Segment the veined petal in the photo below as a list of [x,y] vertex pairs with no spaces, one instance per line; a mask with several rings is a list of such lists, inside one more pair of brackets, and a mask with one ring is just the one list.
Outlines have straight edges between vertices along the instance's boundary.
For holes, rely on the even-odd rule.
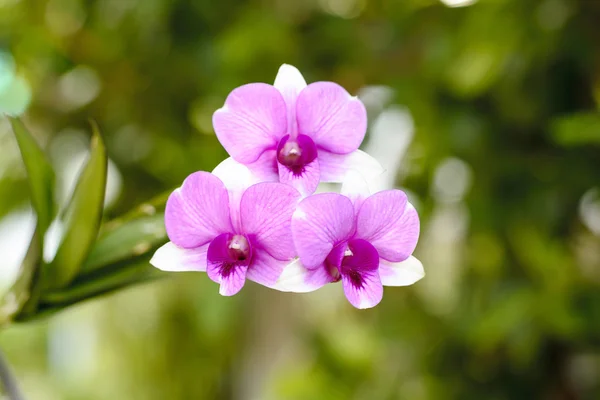
[[288,129],[287,133],[293,137],[295,137],[297,133],[296,114],[296,100],[299,94],[307,85],[302,75],[298,69],[291,65],[283,64],[279,70],[275,80],[274,85],[282,94],[287,107]]
[[355,307],[361,309],[370,308],[375,306],[382,300],[383,294],[383,287],[377,270],[362,271],[359,276],[354,277],[348,274],[342,274],[342,283],[345,295],[350,303]]
[[285,266],[281,275],[275,285],[271,286],[273,289],[285,292],[305,293],[314,291],[333,281],[333,279],[323,266],[311,269],[304,267],[300,260],[298,258]]
[[383,294],[383,287],[378,273],[379,263],[379,256],[377,250],[367,241],[360,239],[353,239],[348,242],[348,247],[343,257],[340,270],[344,291],[348,299],[352,305],[358,308],[369,308],[375,306],[381,301]]
[[401,262],[394,263],[381,259],[379,266],[379,273],[383,286],[406,286],[411,285],[423,278],[425,275],[424,269],[422,264],[418,259],[411,255],[409,258]]
[[351,237],[355,229],[355,222],[353,205],[347,197],[334,193],[323,193],[308,197],[300,202],[292,218],[292,234],[298,255],[303,265],[310,269],[315,268],[322,265],[328,255],[335,245]]
[[366,179],[370,179],[379,176],[384,172],[383,168],[378,161],[366,153],[360,150],[356,150],[346,154],[336,154],[323,150],[319,150],[318,155],[321,171],[321,182],[343,182],[348,172],[355,171],[359,173]]
[[365,107],[359,99],[350,95],[344,88],[332,82],[317,82],[309,85],[299,93],[296,104],[296,116],[298,124],[298,133],[310,136],[315,142],[319,148],[338,154],[344,154],[358,149],[365,136],[367,125],[367,116]]
[[246,190],[242,197],[240,209],[242,228],[244,233],[252,237],[253,245],[268,252],[271,256],[279,260],[291,260],[295,255],[294,245],[290,233],[291,218],[301,194],[292,187],[281,183],[263,182],[252,186]]
[[356,237],[370,242],[377,250],[381,258],[393,262],[405,261],[413,252],[418,240],[420,227],[418,215],[415,209],[407,200],[406,194],[399,190],[388,190],[374,194],[364,201],[358,213]]
[[289,264],[290,260],[278,260],[274,258],[265,251],[257,250],[246,274],[246,278],[267,287],[272,287],[277,281],[285,267]]
[[196,172],[187,177],[180,188],[175,190],[168,199],[165,212],[165,225],[169,239],[176,245],[185,248],[197,248],[207,243],[222,232],[229,232],[233,230],[230,219],[228,192],[221,180],[212,174],[205,172]]
[[159,269],[165,271],[177,272],[182,271],[206,271],[207,265],[207,256],[208,244],[202,246],[197,248],[189,249],[178,247],[173,242],[168,242],[156,251],[150,261],[150,264]]
[[264,153],[254,162],[246,165],[254,175],[258,178],[260,182],[278,182],[279,180],[277,164],[277,152],[275,149],[264,151]]
[[296,172],[290,169],[290,168],[278,163],[279,181],[293,187],[298,190],[302,197],[306,197],[314,193],[320,181],[320,171],[318,157],[311,162],[303,167],[302,172]]
[[287,127],[286,104],[280,92],[273,86],[262,83],[254,83],[245,85],[233,90],[227,98],[224,107],[216,111],[213,116],[213,124],[217,137],[228,153],[236,160],[244,164],[256,161],[264,151],[276,147],[281,137],[286,134]]

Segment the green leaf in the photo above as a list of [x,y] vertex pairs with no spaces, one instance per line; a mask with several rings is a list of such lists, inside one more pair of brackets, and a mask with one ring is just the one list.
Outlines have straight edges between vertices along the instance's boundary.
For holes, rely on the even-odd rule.
[[41,238],[36,228],[25,257],[20,268],[17,279],[8,291],[4,295],[0,301],[0,326],[10,323],[21,311],[28,304],[35,308],[38,294],[32,290],[33,283],[37,281],[42,254]]
[[24,309],[35,309],[39,294],[37,289],[43,248],[43,237],[53,218],[55,210],[53,198],[53,189],[55,177],[53,169],[39,145],[21,121],[17,118],[9,118],[14,133],[27,171],[30,190],[31,200],[37,216],[37,225],[28,250],[20,268],[16,281],[0,301],[0,324],[8,323]]
[[20,315],[18,320],[22,321],[42,318],[68,307],[79,303],[123,288],[150,281],[169,275],[152,267],[149,264],[150,254],[124,262],[120,262],[112,265],[108,268],[96,271],[94,275],[88,278],[78,278],[70,284],[67,288],[47,293],[44,296],[40,301],[39,308],[35,314],[30,314]]
[[586,113],[582,112],[554,119],[550,127],[552,135],[556,143],[565,146],[574,146],[590,144],[600,144],[600,113]]
[[53,218],[55,210],[53,196],[53,188],[55,177],[53,169],[39,145],[21,121],[17,118],[9,118],[17,141],[28,176],[31,194],[31,200],[37,215],[37,226],[42,238]]
[[65,232],[54,259],[43,272],[42,276],[44,287],[55,289],[66,287],[76,276],[89,253],[97,236],[102,216],[107,172],[107,157],[106,150],[98,129],[97,125],[92,124],[93,136],[91,143],[91,154],[80,176],[70,202],[65,211],[63,220]]
[[88,258],[82,267],[81,272],[84,273],[95,270],[103,266],[145,254],[158,245],[165,243],[167,239],[164,223],[164,213],[141,217],[117,226],[113,229],[102,233],[92,249]]

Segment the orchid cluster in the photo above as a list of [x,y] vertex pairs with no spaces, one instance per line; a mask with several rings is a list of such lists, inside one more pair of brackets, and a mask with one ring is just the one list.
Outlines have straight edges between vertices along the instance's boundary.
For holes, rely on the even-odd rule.
[[[170,241],[157,251],[151,261],[154,266],[164,271],[205,271],[210,279],[220,284],[220,293],[227,296],[237,294],[248,279],[270,288],[291,292],[310,292],[341,279],[344,292],[350,303],[357,308],[369,308],[379,304],[383,295],[383,286],[408,286],[424,276],[423,267],[412,255],[419,237],[419,219],[415,209],[401,190],[386,190],[370,195],[367,181],[384,172],[377,161],[359,149],[367,130],[367,114],[362,102],[334,82],[318,82],[307,85],[300,72],[293,66],[282,65],[273,85],[254,83],[238,87],[229,94],[223,107],[214,113],[213,124],[217,137],[231,157],[219,164],[212,173],[195,171],[169,196],[165,213],[165,226]],[[315,193],[320,182],[342,182],[340,193]]]

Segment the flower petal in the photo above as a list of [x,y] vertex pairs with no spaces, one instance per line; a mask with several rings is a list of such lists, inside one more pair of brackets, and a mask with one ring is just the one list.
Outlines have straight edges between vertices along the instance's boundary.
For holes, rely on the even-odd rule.
[[159,269],[165,271],[173,271],[177,272],[182,271],[206,271],[207,263],[207,256],[208,244],[204,245],[198,248],[186,249],[178,247],[172,242],[168,242],[156,251],[150,261],[150,264]]
[[420,227],[418,215],[415,209],[407,200],[406,194],[399,190],[387,190],[375,194],[366,199],[358,212],[356,237],[370,242],[377,250],[381,258],[393,262],[405,261],[413,252],[418,240]]
[[321,265],[335,245],[347,239],[355,232],[355,222],[353,205],[347,197],[334,193],[323,193],[307,197],[299,203],[292,217],[292,234],[298,255],[303,265],[310,269],[315,268]]
[[262,83],[255,83],[245,85],[233,90],[227,98],[224,107],[216,111],[213,116],[213,125],[218,139],[229,154],[236,160],[242,163],[251,163],[257,160],[264,151],[276,147],[281,137],[286,134],[287,126],[286,105],[282,95],[275,87]]
[[248,262],[233,262],[228,251],[228,241],[231,237],[231,234],[226,233],[218,236],[212,241],[208,247],[207,256],[207,273],[210,279],[220,284],[219,294],[226,296],[230,296],[239,292],[245,284],[246,273],[248,268]]
[[338,154],[344,154],[358,149],[365,135],[367,126],[367,117],[365,107],[359,99],[350,95],[344,88],[332,82],[317,82],[309,85],[299,93],[296,104],[296,116],[298,124],[298,133],[310,136],[315,142],[319,148]]
[[356,150],[346,154],[336,154],[323,150],[319,150],[318,155],[321,171],[321,182],[343,182],[349,171],[357,171],[366,179],[370,179],[381,175],[384,171],[382,167],[378,161],[366,153],[360,150]]
[[271,286],[273,289],[285,292],[305,293],[314,291],[333,281],[332,277],[327,272],[323,266],[311,269],[304,267],[300,260],[296,259],[287,265],[280,276],[275,285]]
[[362,271],[358,277],[347,274],[342,274],[342,283],[345,295],[350,303],[355,307],[361,309],[370,308],[375,306],[382,300],[383,294],[383,286],[378,273],[377,270],[370,270],[368,271]]
[[207,243],[222,232],[230,232],[232,228],[230,218],[228,192],[222,182],[215,176],[206,172],[196,172],[187,177],[180,188],[175,190],[168,199],[165,212],[165,225],[169,239],[177,246],[185,248],[194,248],[199,247]]
[[229,157],[216,166],[211,173],[220,179],[229,192],[238,192],[242,193],[250,186],[261,181],[256,175],[252,173],[250,169],[245,165],[236,161],[231,157]]
[[293,187],[298,190],[302,197],[306,197],[314,193],[320,181],[320,172],[318,159],[314,159],[313,161],[303,167],[303,171],[301,173],[297,173],[285,166],[278,163],[279,181]]
[[340,193],[350,199],[354,205],[355,212],[358,216],[358,212],[364,201],[370,194],[369,186],[362,175],[356,171],[352,170],[347,173],[343,181]]
[[260,182],[259,178],[251,172],[249,168],[230,157],[222,162],[211,172],[220,179],[224,184],[228,191],[229,197],[229,206],[231,221],[235,232],[241,232],[240,211],[240,206],[241,198],[246,189],[254,184]]
[[295,137],[297,133],[296,114],[296,100],[299,94],[307,85],[301,73],[296,67],[284,63],[279,70],[275,80],[274,85],[282,94],[287,107],[288,129],[287,133],[293,137]]
[[254,162],[246,165],[255,176],[262,182],[278,182],[279,180],[277,164],[277,160],[276,156],[277,152],[275,149],[264,151],[264,153]]
[[379,273],[383,286],[406,286],[411,285],[423,278],[425,274],[422,263],[418,259],[411,255],[409,258],[401,262],[396,263],[392,263],[384,260],[380,260],[379,269]]
[[293,187],[281,183],[263,182],[252,186],[243,194],[240,206],[240,212],[243,232],[251,237],[255,248],[263,249],[273,257],[279,260],[291,260],[295,255],[294,245],[290,233],[291,218],[300,195]]
[[265,251],[256,250],[255,253],[246,275],[247,279],[251,280],[267,287],[272,287],[277,281],[285,267],[289,264],[289,260],[278,260],[274,258]]

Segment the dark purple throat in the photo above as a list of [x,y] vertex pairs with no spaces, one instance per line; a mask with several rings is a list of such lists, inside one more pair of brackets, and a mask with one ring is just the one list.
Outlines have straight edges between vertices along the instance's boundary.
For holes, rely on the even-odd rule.
[[279,143],[277,150],[277,159],[279,163],[290,169],[293,173],[297,175],[302,173],[307,165],[312,162],[317,158],[317,149],[315,144],[311,138],[306,135],[300,134],[294,139],[289,135],[284,136]]

